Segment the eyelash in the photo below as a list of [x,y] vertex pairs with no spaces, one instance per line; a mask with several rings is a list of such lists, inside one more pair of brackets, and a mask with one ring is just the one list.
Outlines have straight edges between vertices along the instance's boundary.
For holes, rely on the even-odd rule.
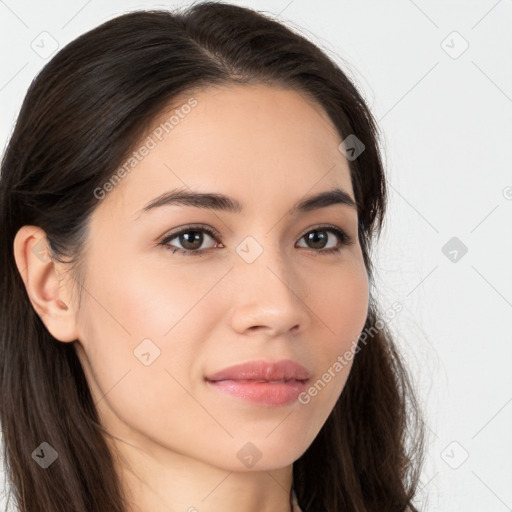
[[[170,250],[173,254],[177,252],[187,256],[202,256],[206,252],[213,248],[202,250],[187,250],[167,245],[172,240],[185,233],[193,231],[205,232],[214,239],[216,243],[219,243],[218,239],[220,236],[217,232],[206,226],[202,225],[197,226],[188,226],[176,232],[164,237],[158,244],[158,246],[163,246],[166,250]],[[317,253],[328,255],[341,252],[344,246],[352,245],[354,242],[351,237],[343,230],[334,226],[324,225],[309,230],[300,237],[301,239],[311,232],[318,231],[329,231],[337,235],[340,241],[340,246],[333,248],[320,250],[310,249],[310,250]]]

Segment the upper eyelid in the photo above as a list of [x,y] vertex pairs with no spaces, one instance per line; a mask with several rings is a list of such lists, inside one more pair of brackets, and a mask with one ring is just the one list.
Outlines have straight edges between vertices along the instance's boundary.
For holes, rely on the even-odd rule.
[[196,225],[192,224],[190,225],[186,225],[180,228],[175,231],[169,232],[162,237],[162,239],[166,239],[173,238],[184,232],[197,230],[200,231],[206,231],[208,235],[210,230],[214,236],[221,237],[220,232],[214,228],[210,226],[202,225]]

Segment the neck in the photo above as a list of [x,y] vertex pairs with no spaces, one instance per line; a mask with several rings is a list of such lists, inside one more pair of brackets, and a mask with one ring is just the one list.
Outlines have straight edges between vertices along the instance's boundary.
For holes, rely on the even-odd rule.
[[142,450],[116,441],[118,457],[117,468],[129,506],[128,512],[212,512],[220,510],[236,510],[240,512],[293,512],[290,501],[293,476],[292,465],[282,468],[270,470],[229,471],[171,451],[159,451],[157,455],[146,449]]

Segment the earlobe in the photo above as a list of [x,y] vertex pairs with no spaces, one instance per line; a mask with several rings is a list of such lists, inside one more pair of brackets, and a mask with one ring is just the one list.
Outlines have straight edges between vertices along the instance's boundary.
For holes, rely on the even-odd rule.
[[30,301],[34,309],[44,323],[50,334],[58,340],[64,342],[75,341],[78,337],[75,314],[71,303],[69,289],[69,279],[60,282],[57,264],[51,259],[47,244],[47,239],[44,230],[36,226],[25,225],[19,229],[14,239],[13,248],[16,265],[23,281]]

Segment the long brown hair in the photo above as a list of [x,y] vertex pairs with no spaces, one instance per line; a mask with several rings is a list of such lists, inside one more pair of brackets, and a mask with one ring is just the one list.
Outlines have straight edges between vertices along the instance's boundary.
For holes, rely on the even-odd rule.
[[[45,231],[53,260],[67,262],[77,277],[87,233],[87,221],[99,201],[93,191],[104,184],[130,153],[160,112],[178,95],[210,85],[257,82],[283,85],[309,95],[326,111],[343,140],[353,133],[364,145],[364,151],[349,163],[358,212],[359,236],[369,280],[374,283],[369,253],[373,239],[381,232],[386,204],[386,187],[376,123],[359,92],[339,66],[312,42],[282,24],[254,10],[217,2],[204,2],[182,11],[136,11],[114,18],[69,43],[43,69],[28,90],[2,162],[0,186],[0,296],[0,410],[7,475],[17,506],[21,512],[126,512],[127,506],[98,415],[73,343],[62,343],[53,338],[31,305],[13,256],[13,240],[21,225],[36,225]],[[359,344],[346,385],[330,416],[309,448],[293,465],[294,487],[303,512],[402,512],[415,495],[423,459],[424,431],[412,383],[372,294],[363,333],[372,335]],[[45,441],[58,452],[58,462],[43,470],[33,459],[33,451]]]

